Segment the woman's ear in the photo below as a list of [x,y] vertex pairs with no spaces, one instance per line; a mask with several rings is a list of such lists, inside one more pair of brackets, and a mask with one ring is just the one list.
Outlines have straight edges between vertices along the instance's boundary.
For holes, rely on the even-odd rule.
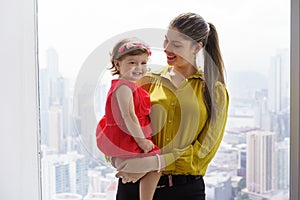
[[198,42],[195,46],[194,53],[195,55],[202,49],[203,45],[203,43],[202,42]]

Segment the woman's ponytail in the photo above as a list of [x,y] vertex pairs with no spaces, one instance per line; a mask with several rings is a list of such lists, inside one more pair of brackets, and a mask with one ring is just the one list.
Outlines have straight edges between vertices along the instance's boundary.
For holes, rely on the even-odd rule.
[[225,70],[223,61],[219,45],[219,41],[217,32],[214,25],[212,23],[208,23],[209,25],[209,31],[207,39],[205,44],[204,45],[204,75],[206,84],[204,89],[205,89],[204,93],[206,104],[209,110],[211,115],[209,116],[213,119],[215,119],[216,102],[215,101],[215,83],[218,81],[224,84],[225,84]]
[[219,41],[217,32],[214,25],[205,21],[201,16],[195,13],[182,13],[170,22],[170,27],[174,27],[180,32],[187,36],[197,43],[202,42],[204,49],[204,75],[205,81],[203,93],[206,106],[208,110],[209,117],[212,119],[216,119],[216,111],[217,107],[215,97],[215,85],[218,81],[225,84],[225,70],[223,61],[219,46]]

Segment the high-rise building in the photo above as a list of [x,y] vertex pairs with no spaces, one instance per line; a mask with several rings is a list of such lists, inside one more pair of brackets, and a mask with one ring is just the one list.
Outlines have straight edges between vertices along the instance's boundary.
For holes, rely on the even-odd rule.
[[271,112],[277,113],[289,107],[290,91],[290,72],[289,53],[288,49],[282,49],[277,51],[276,55],[271,58],[271,63],[268,80],[269,80],[268,89],[268,107]]
[[88,186],[88,178],[87,174],[88,168],[88,164],[85,156],[79,154],[75,152],[65,154],[53,154],[42,157],[42,171],[43,177],[42,181],[43,189],[43,199],[49,200],[57,194],[66,193],[78,194],[82,196],[87,194]]
[[247,133],[247,163],[246,182],[246,186],[248,191],[252,193],[266,193],[270,192],[275,189],[275,177],[276,173],[275,168],[275,135],[273,132],[263,131],[254,131]]
[[41,136],[42,144],[54,147],[61,153],[66,153],[66,138],[72,135],[71,128],[71,98],[72,96],[69,91],[69,81],[61,76],[59,72],[59,68],[58,57],[56,50],[52,48],[47,50],[47,64],[46,68],[42,68],[39,74],[40,92],[41,126]]
[[42,181],[43,189],[43,199],[47,200],[51,200],[52,196],[58,193],[69,193],[70,191],[70,176],[69,163],[65,156],[63,155],[59,155],[56,154],[52,155],[48,155],[43,157],[41,161],[42,167],[42,171],[43,177]]
[[49,121],[48,122],[49,126],[48,133],[49,131],[48,140],[47,146],[54,148],[60,153],[64,145],[63,142],[63,123],[62,106],[60,105],[51,105],[48,111],[48,116]]
[[255,92],[255,100],[253,105],[254,113],[255,127],[259,127],[260,129],[269,130],[270,130],[270,117],[268,109],[268,90],[266,89],[262,89],[260,90]]
[[216,172],[211,172],[205,175],[204,180],[205,178],[206,185],[206,189],[205,187],[206,192],[206,196],[207,200],[230,200],[232,196],[231,176],[231,175],[225,172],[221,171],[214,171]]
[[268,78],[269,82],[268,87],[268,107],[270,115],[270,122],[269,126],[271,131],[276,132],[276,141],[282,141],[285,137],[289,137],[290,133],[289,123],[290,103],[290,72],[289,49],[281,49],[277,51],[276,55],[272,57],[271,61],[270,72],[269,71],[270,76]]
[[95,92],[95,82],[92,80],[84,80],[79,84],[75,85],[74,91],[73,108],[73,113],[75,120],[75,125],[77,133],[80,136],[81,144],[96,160],[100,158],[104,161],[103,155],[97,147],[96,140],[96,135],[95,133],[97,125],[98,120],[104,115],[104,111],[106,100],[107,95],[111,82],[111,74],[109,78],[105,77],[99,81],[99,88],[98,86]]
[[47,64],[46,64],[49,71],[50,78],[57,77],[61,76],[60,75],[59,70],[59,64],[57,51],[53,48],[49,48],[46,53],[47,55]]
[[238,176],[242,177],[246,177],[246,173],[247,153],[246,148],[247,148],[246,144],[238,144],[240,145],[236,145],[236,148],[240,149],[239,150],[239,163],[237,173]]
[[88,190],[88,163],[87,158],[83,155],[76,152],[68,152],[67,154],[70,164],[70,168],[72,176],[73,175],[71,179],[71,191],[77,194],[84,196],[87,194]]
[[282,141],[277,143],[276,152],[276,181],[277,189],[280,190],[287,190],[289,189],[289,185],[290,177],[289,178],[290,172],[289,168],[290,158],[290,151],[289,138],[286,138]]

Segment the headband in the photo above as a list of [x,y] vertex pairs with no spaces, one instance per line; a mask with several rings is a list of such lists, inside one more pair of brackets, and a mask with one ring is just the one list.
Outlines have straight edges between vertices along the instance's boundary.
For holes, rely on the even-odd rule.
[[143,49],[147,50],[148,55],[151,56],[152,53],[149,47],[144,44],[140,42],[128,42],[130,43],[126,43],[121,46],[120,47],[118,51],[119,53],[123,53],[127,50],[133,49],[131,50],[138,49]]

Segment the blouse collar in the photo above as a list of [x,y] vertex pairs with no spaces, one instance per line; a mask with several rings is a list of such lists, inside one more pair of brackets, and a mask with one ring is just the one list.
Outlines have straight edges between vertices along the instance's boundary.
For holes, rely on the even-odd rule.
[[[171,76],[169,70],[168,71],[169,67],[167,66],[162,69],[157,71],[150,72],[153,74],[158,75],[164,78],[171,79]],[[194,74],[186,78],[189,79],[200,79],[204,80],[204,76],[203,72],[199,67],[199,70]]]

